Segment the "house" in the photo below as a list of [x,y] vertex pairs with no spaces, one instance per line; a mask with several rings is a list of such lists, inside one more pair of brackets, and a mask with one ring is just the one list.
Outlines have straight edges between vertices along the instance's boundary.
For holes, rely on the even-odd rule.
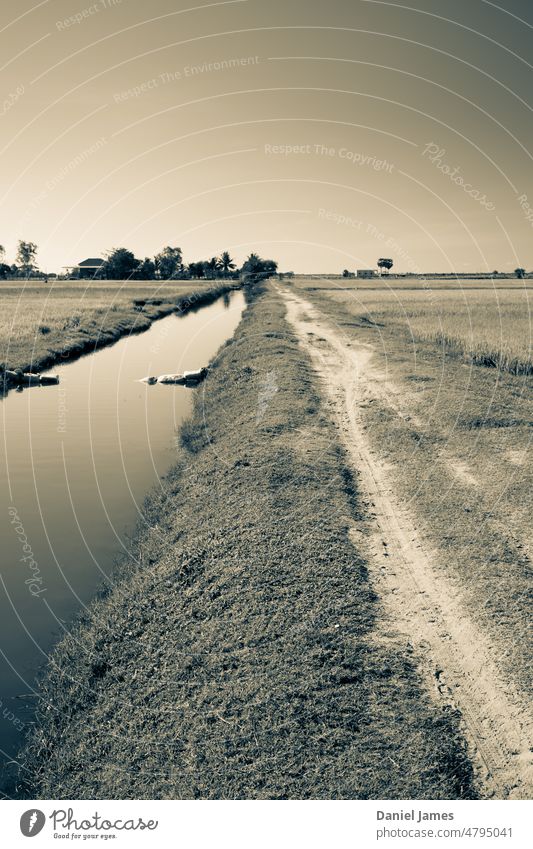
[[357,277],[360,278],[373,278],[377,275],[374,269],[358,269],[357,272]]
[[92,279],[100,276],[99,274],[104,264],[104,260],[100,258],[88,258],[73,266],[65,266],[68,276],[75,279]]

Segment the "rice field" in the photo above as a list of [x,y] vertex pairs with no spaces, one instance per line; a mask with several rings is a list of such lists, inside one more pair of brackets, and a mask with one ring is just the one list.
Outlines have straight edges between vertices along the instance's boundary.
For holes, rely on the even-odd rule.
[[409,323],[415,338],[434,342],[448,350],[457,352],[473,363],[493,367],[515,374],[533,374],[532,352],[531,315],[527,304],[507,300],[498,304],[481,302],[468,297],[466,307],[460,310],[455,306],[442,304],[442,311],[434,315],[421,312],[410,317]]
[[49,285],[9,281],[0,285],[0,363],[5,363],[11,368],[42,367],[57,358],[58,352],[79,351],[89,342],[118,336],[133,329],[142,329],[160,312],[168,311],[178,298],[211,287],[213,282],[191,281],[107,281],[89,282],[55,281]]
[[434,343],[449,353],[463,357],[467,362],[493,367],[515,374],[533,374],[532,350],[533,287],[527,288],[524,283],[516,285],[494,287],[489,283],[484,287],[477,280],[475,289],[471,282],[443,289],[441,280],[436,287],[432,282],[427,288],[409,289],[391,282],[383,289],[359,287],[336,291],[328,287],[327,296],[344,303],[350,316],[380,325],[396,325],[408,333],[413,340]]

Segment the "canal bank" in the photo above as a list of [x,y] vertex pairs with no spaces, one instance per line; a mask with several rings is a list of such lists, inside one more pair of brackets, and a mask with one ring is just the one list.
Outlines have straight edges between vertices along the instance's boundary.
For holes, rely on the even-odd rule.
[[147,525],[143,504],[146,496],[176,462],[176,429],[191,413],[194,391],[184,386],[148,386],[140,381],[146,374],[184,371],[207,365],[238,325],[244,306],[243,291],[233,291],[200,308],[190,301],[188,310],[163,317],[143,333],[126,336],[113,345],[58,367],[59,385],[11,392],[0,401],[3,435],[0,457],[0,537],[2,548],[0,604],[0,750],[6,773],[2,789],[8,794],[14,764],[7,768],[32,726],[34,707],[40,696],[36,682],[54,644],[70,631],[72,620],[89,605],[99,588],[113,588],[115,561],[130,556],[130,537],[136,525]]
[[196,394],[192,417],[181,426],[181,458],[145,505],[146,526],[140,529],[115,587],[91,606],[84,621],[56,647],[42,687],[37,720],[24,753],[25,793],[36,798],[214,798],[435,799],[475,797],[470,765],[455,713],[434,708],[419,680],[412,655],[391,635],[387,641],[376,640],[375,621],[382,614],[362,557],[349,539],[350,528],[366,533],[365,512],[310,363],[285,319],[285,309],[275,290],[256,297]]
[[[40,290],[35,292],[36,306],[27,301],[28,296],[22,289],[17,298],[19,309],[13,314],[12,325],[6,338],[2,340],[2,361],[0,365],[0,397],[21,383],[12,377],[9,372],[38,373],[69,362],[113,344],[123,337],[145,332],[155,321],[171,314],[184,315],[193,310],[198,309],[239,288],[241,284],[234,282],[219,283],[215,282],[195,289],[192,280],[182,292],[171,295],[159,290],[154,293],[135,297],[124,295],[118,282],[115,301],[104,308],[86,309],[86,303],[98,298],[98,284],[94,284],[89,292],[82,289],[68,291],[67,303],[72,300],[71,308],[74,314],[67,317],[65,322],[53,327],[36,322],[30,337],[27,328],[19,339],[19,326],[26,312],[34,312],[35,316],[47,314],[47,301],[54,292],[54,286],[48,292]],[[81,317],[77,314],[81,305],[85,307],[81,311]],[[63,304],[59,309],[59,314],[66,309]],[[138,285],[142,292],[142,281]]]

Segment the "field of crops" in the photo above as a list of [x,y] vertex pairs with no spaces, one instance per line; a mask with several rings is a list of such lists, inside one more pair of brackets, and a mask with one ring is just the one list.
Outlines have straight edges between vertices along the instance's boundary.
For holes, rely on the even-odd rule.
[[[109,337],[110,341],[126,332],[147,326],[150,319],[170,308],[177,298],[211,287],[213,282],[187,281],[101,281],[94,283],[55,281],[50,285],[9,281],[0,285],[0,363],[6,363],[12,368],[27,367],[38,368],[59,352],[80,351],[91,341],[103,343]],[[144,301],[152,302],[142,306]]]
[[385,283],[382,289],[376,288],[378,281],[373,281],[373,287],[354,285],[350,289],[327,292],[330,297],[345,304],[348,314],[376,324],[397,325],[409,333],[412,339],[433,342],[444,348],[446,352],[458,354],[470,362],[498,368],[516,374],[533,374],[532,349],[533,287],[527,287],[528,281],[518,282],[506,281],[498,286],[478,281],[455,286],[448,281],[436,281],[420,288],[406,288],[404,281]]

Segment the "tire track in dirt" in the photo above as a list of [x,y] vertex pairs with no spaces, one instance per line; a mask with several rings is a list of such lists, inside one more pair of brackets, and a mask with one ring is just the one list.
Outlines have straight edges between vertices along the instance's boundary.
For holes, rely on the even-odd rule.
[[323,382],[364,497],[369,506],[375,530],[370,547],[361,534],[352,537],[359,550],[366,545],[369,570],[374,586],[382,601],[385,619],[381,626],[382,634],[394,629],[414,647],[420,663],[420,670],[433,697],[451,704],[460,711],[481,795],[487,798],[529,798],[532,790],[531,717],[517,694],[501,677],[493,661],[494,652],[487,637],[469,617],[463,606],[456,586],[444,572],[444,567],[419,538],[411,516],[403,509],[395,497],[386,467],[373,452],[363,425],[361,406],[371,398],[381,398],[380,374],[372,365],[373,351],[371,346],[344,340],[341,332],[325,320],[311,304],[293,293],[279,290],[285,300],[288,318]]

